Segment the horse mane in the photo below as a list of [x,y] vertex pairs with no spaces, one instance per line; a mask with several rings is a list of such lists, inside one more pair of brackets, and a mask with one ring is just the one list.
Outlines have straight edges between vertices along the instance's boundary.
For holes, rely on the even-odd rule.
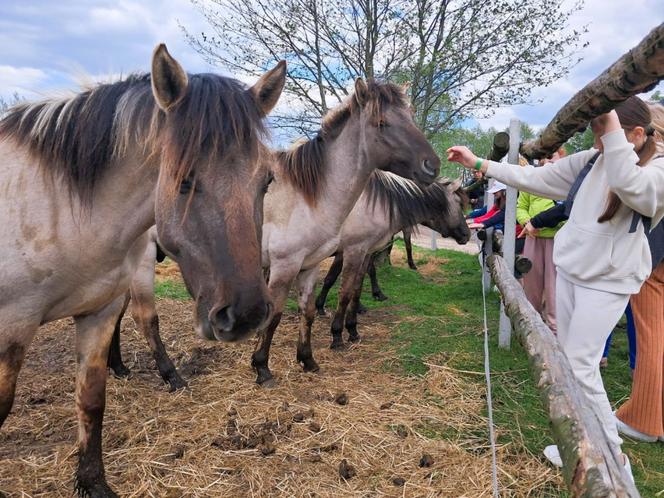
[[[448,186],[453,182],[446,178],[439,178],[432,184],[423,190],[412,181],[388,172],[376,170],[372,174],[365,189],[367,206],[374,210],[378,204],[388,213],[389,223],[397,229],[409,226],[413,226],[426,220],[442,215],[448,215],[450,210]],[[459,195],[459,190],[454,193]]]
[[338,137],[351,116],[364,110],[369,113],[372,122],[377,126],[382,114],[382,108],[387,105],[392,105],[403,108],[411,106],[408,98],[401,87],[395,84],[369,80],[367,84],[368,90],[366,102],[361,106],[353,93],[346,100],[330,111],[322,118],[321,127],[314,138],[297,143],[290,149],[277,152],[277,158],[286,179],[292,186],[302,193],[307,203],[311,206],[315,205],[323,185],[327,166],[325,162],[325,149],[329,141]]
[[187,92],[178,106],[166,114],[158,107],[152,94],[150,74],[135,74],[117,82],[101,84],[64,99],[22,104],[13,107],[0,121],[0,138],[12,139],[20,146],[25,147],[45,174],[63,179],[71,195],[75,193],[84,205],[91,206],[96,186],[114,160],[126,152],[128,147],[135,144],[150,158],[159,156],[170,180],[169,184],[175,192],[184,178],[191,174],[196,164],[207,158],[208,162],[234,146],[253,155],[258,154],[259,139],[265,132],[262,121],[255,104],[243,84],[233,79],[211,74],[190,74]]

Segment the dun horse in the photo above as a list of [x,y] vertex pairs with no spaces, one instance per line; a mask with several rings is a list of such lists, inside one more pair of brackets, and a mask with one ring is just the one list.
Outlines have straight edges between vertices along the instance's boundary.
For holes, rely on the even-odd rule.
[[368,82],[358,79],[352,96],[324,118],[317,137],[279,154],[274,183],[265,199],[265,217],[263,229],[263,266],[269,269],[269,291],[276,311],[268,327],[260,331],[257,347],[252,358],[252,364],[257,372],[257,383],[264,385],[272,383],[273,376],[268,367],[269,352],[273,335],[279,323],[289,290],[295,280],[299,294],[298,304],[300,315],[299,336],[296,359],[306,372],[320,369],[312,356],[311,329],[315,315],[314,296],[313,292],[320,262],[335,252],[339,243],[341,227],[366,185],[374,169],[387,170],[427,185],[435,180],[440,161],[422,133],[414,123],[409,102],[402,88],[388,83]]
[[[285,63],[281,63],[248,89],[236,80],[209,74],[187,75],[163,45],[159,45],[153,54],[151,75],[132,76],[120,82],[98,86],[66,99],[21,105],[10,111],[0,122],[0,217],[5,235],[0,250],[0,324],[0,424],[4,422],[13,404],[16,381],[27,349],[40,325],[67,316],[75,317],[77,362],[76,403],[79,425],[79,461],[75,484],[79,494],[97,497],[116,496],[105,481],[101,441],[109,343],[131,279],[146,248],[146,231],[156,223],[162,245],[179,263],[188,288],[195,300],[206,337],[233,341],[246,337],[269,316],[270,306],[260,266],[260,243],[263,193],[270,176],[263,139],[262,119],[276,103],[285,82]],[[211,312],[202,317],[202,308]]]
[[344,223],[341,233],[341,239],[334,263],[325,279],[322,290],[315,303],[320,313],[324,305],[328,292],[341,271],[342,281],[337,308],[331,323],[332,349],[339,348],[343,346],[342,332],[344,321],[351,343],[360,339],[357,329],[357,315],[363,280],[373,253],[382,249],[391,241],[393,235],[403,228],[423,223],[440,233],[444,237],[453,237],[459,244],[464,244],[471,238],[464,215],[466,197],[458,182],[440,179],[426,189],[421,189],[412,182],[387,173],[377,171],[373,174],[367,187]]

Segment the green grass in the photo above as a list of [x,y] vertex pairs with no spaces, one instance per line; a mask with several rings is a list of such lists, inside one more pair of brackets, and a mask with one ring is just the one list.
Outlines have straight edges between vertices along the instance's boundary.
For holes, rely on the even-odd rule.
[[[384,292],[391,299],[383,304],[372,301],[367,284],[363,297],[363,303],[369,307],[389,306],[397,315],[421,317],[418,321],[400,323],[394,330],[393,338],[405,374],[421,375],[427,371],[426,360],[433,356],[446,361],[449,367],[477,372],[483,371],[482,302],[480,272],[477,257],[445,250],[431,251],[416,249],[416,263],[423,264],[433,255],[448,261],[440,265],[440,274],[428,278],[408,269],[392,266],[378,268],[379,280]],[[533,453],[537,459],[545,446],[552,443],[547,415],[543,411],[538,391],[530,377],[525,352],[514,336],[511,350],[498,349],[497,342],[499,299],[496,292],[488,296],[488,316],[491,335],[490,348],[495,423],[500,430],[499,443],[510,442],[520,451]],[[631,458],[633,470],[638,487],[644,497],[664,496],[664,446],[660,443],[636,443],[626,440],[624,448]],[[631,384],[627,354],[627,342],[624,330],[616,329],[608,368],[603,371],[606,387],[612,402],[619,405],[629,395]],[[552,490],[545,491],[545,496],[568,496],[565,490]],[[465,375],[467,381],[484,383],[484,377],[476,375]],[[486,428],[478,428],[478,437],[486,437]],[[449,434],[439,433],[438,437],[449,437]]]
[[166,298],[180,300],[186,300],[190,299],[190,296],[184,285],[181,281],[168,279],[164,280],[157,280],[155,284],[155,296],[162,298]]

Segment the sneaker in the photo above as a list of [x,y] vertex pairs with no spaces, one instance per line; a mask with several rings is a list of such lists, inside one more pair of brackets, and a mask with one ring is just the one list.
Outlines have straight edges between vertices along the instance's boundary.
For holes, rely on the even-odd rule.
[[626,454],[623,454],[625,461],[624,467],[632,483],[635,483],[632,471],[630,462]]
[[550,445],[545,448],[543,452],[548,461],[553,465],[557,467],[562,467],[563,465],[562,460],[560,456],[559,451],[556,445]]
[[641,432],[625,423],[615,416],[616,424],[618,432],[632,439],[643,442],[655,442],[659,439],[655,436],[651,436],[647,434]]

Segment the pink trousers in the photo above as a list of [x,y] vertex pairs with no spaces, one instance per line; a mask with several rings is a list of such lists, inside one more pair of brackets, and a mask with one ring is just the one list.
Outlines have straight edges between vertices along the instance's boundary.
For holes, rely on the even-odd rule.
[[553,255],[554,239],[526,237],[523,255],[532,261],[532,268],[523,278],[524,291],[529,301],[542,316],[553,332],[557,332],[556,317],[556,271],[553,261]]

